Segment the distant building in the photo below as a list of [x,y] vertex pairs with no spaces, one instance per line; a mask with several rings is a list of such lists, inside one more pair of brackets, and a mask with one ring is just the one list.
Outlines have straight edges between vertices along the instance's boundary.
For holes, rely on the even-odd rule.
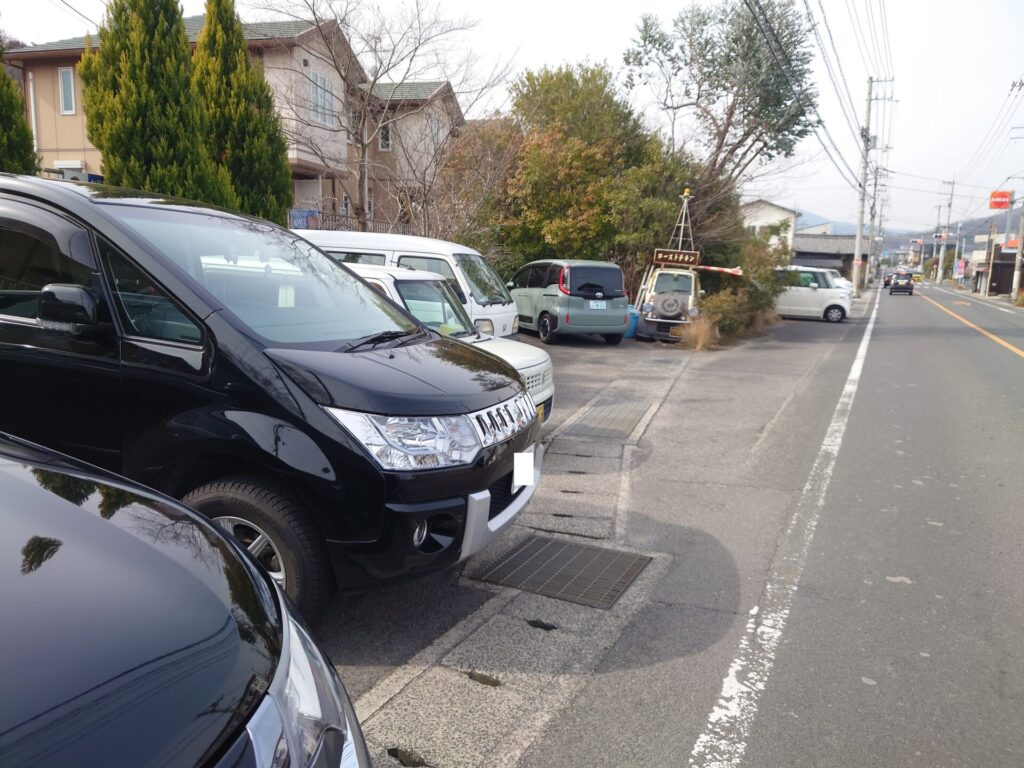
[[[368,152],[368,214],[374,231],[411,231],[424,193],[424,179],[432,178],[445,142],[465,121],[453,89],[447,81],[374,82],[361,67],[342,31],[331,21],[318,26],[311,21],[291,20],[242,24],[251,58],[261,62],[288,142],[288,159],[293,179],[295,205],[304,227],[313,219],[321,226],[347,229],[356,228],[357,154],[350,137],[357,131],[355,106],[368,92],[385,124]],[[77,68],[85,47],[84,37],[7,50],[3,60],[23,75],[27,115],[43,170],[66,178],[102,181],[102,157],[87,137],[82,88]],[[205,22],[204,15],[184,18],[185,31],[193,47]],[[342,82],[331,57],[343,54],[353,61],[349,82]]]
[[[794,235],[792,247],[793,251],[792,263],[802,266],[838,269],[848,279],[852,274],[852,269],[856,247],[856,235],[805,234],[801,232]],[[867,239],[862,244],[862,258],[867,260]]]
[[[799,212],[763,199],[757,199],[740,205],[740,211],[745,229],[751,234],[759,234],[775,227],[782,226],[784,242],[788,247],[792,247],[793,243],[794,229]],[[774,234],[769,241],[772,245],[777,245],[781,239]]]

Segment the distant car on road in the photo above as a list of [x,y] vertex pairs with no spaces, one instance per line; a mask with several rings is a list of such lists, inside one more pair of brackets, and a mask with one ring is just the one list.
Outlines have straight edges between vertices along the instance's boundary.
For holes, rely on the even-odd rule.
[[913,283],[921,283],[923,280],[923,274],[919,272],[916,272],[911,275]]
[[887,273],[884,277],[883,284],[884,287],[889,287],[895,274],[891,273]]
[[830,276],[834,285],[839,288],[844,288],[848,290],[852,293],[853,289],[853,283],[849,280],[843,277],[841,273],[836,269],[830,268],[825,270]]
[[115,475],[0,433],[0,611],[5,618],[0,649],[8,694],[0,711],[0,766],[157,766],[158,765],[267,768],[271,766],[364,768],[371,765],[353,707],[330,661],[322,654],[272,578],[232,538],[182,504]]
[[890,295],[897,293],[902,293],[913,294],[914,282],[912,275],[904,272],[894,275],[889,286],[889,291]]

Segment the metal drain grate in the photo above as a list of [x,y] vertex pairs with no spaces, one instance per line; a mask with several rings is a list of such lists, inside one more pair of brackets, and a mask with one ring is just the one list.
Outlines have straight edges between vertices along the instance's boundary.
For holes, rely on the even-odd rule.
[[650,557],[599,547],[535,536],[530,538],[488,567],[478,578],[491,583],[516,588],[546,596],[597,608],[608,609],[613,605],[650,561]]
[[574,438],[627,439],[650,407],[650,402],[619,402],[621,403],[596,404],[581,415],[580,419],[567,428],[562,436]]

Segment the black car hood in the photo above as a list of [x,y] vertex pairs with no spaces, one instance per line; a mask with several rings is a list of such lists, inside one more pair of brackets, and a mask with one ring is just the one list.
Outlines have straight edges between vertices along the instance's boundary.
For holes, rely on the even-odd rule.
[[274,599],[227,541],[183,507],[134,492],[73,465],[56,464],[32,450],[0,439],[0,612],[4,616],[0,642],[5,692],[0,703],[0,765],[66,765],[142,766],[203,764],[235,736],[271,681],[280,653],[280,634]]
[[441,337],[422,342],[361,352],[336,352],[284,349],[267,349],[266,354],[273,360],[318,403],[357,411],[393,415],[452,415],[480,410],[510,398],[522,390],[517,373],[506,363],[469,345]]

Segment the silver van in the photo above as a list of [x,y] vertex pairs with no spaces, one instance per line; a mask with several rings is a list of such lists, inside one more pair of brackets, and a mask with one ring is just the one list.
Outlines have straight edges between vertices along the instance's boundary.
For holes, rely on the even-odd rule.
[[507,284],[515,304],[520,328],[535,330],[543,343],[554,343],[558,335],[600,334],[608,344],[615,345],[621,341],[628,325],[628,305],[622,270],[614,263],[582,260],[544,260],[529,263],[518,270]]

